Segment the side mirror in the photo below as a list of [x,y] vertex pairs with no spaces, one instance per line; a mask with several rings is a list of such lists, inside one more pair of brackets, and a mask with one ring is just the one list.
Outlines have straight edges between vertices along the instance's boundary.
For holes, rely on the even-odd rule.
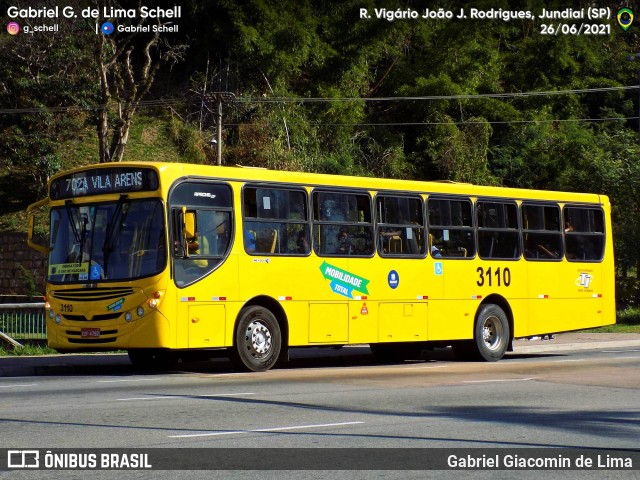
[[49,199],[47,198],[28,206],[27,210],[28,220],[28,225],[27,244],[32,248],[40,252],[46,256],[49,252],[50,248],[47,246],[41,245],[35,242],[34,239],[35,215],[35,211],[40,208],[48,205]]

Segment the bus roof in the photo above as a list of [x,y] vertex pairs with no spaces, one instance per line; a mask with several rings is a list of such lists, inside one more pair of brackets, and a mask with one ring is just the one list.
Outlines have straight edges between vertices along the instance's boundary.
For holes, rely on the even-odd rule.
[[[581,193],[478,185],[474,184],[448,181],[422,181],[312,173],[237,166],[218,166],[183,163],[153,162],[128,162],[93,164],[56,174],[51,180],[69,173],[98,168],[151,167],[176,179],[184,177],[192,177],[213,178],[230,181],[269,182],[331,188],[360,188],[368,190],[434,194],[444,194],[503,198],[542,200],[551,200],[565,202],[583,202],[609,204],[606,196],[593,193]],[[163,189],[168,189],[171,185],[161,180]]]

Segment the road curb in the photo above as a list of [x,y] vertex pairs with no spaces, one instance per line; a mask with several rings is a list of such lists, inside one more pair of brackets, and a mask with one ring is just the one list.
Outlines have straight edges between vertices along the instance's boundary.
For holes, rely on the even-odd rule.
[[544,343],[539,343],[532,345],[520,345],[524,342],[514,342],[514,349],[512,353],[539,353],[561,351],[588,350],[612,348],[617,348],[640,347],[640,340],[623,340],[603,341],[568,343],[556,343],[552,340]]

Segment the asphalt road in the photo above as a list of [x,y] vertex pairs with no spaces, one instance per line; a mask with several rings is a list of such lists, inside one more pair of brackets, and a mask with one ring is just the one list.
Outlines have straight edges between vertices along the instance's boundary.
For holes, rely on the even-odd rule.
[[[508,449],[545,447],[638,449],[640,442],[640,348],[629,348],[510,355],[498,363],[467,363],[455,361],[446,351],[435,353],[423,361],[388,364],[377,364],[364,347],[325,351],[330,357],[320,360],[314,351],[299,351],[288,368],[261,373],[235,373],[225,360],[184,364],[176,371],[160,374],[136,373],[123,355],[90,355],[42,358],[16,376],[0,376],[0,448],[301,448],[497,448]],[[598,473],[594,478],[638,478],[636,472]],[[515,478],[512,472],[476,472],[491,478]],[[592,472],[563,472],[562,478],[588,478]],[[517,478],[535,478],[542,472],[519,472]],[[322,478],[318,472],[307,472],[294,478]],[[443,478],[464,478],[473,472],[452,472],[459,475]],[[358,478],[362,472],[347,472],[343,478]],[[266,478],[255,471],[242,478]],[[189,478],[202,478],[200,472]],[[388,478],[388,471],[377,478]]]

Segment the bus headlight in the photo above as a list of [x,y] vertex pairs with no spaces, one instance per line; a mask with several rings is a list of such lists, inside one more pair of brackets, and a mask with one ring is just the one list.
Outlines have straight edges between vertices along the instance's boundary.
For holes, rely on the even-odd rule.
[[147,303],[148,303],[149,307],[153,309],[157,307],[158,303],[158,300],[154,298],[150,298],[152,299],[149,299]]
[[55,316],[55,320],[56,324],[60,324],[61,322],[61,318],[60,314],[56,314]]
[[49,309],[48,314],[49,318],[52,319],[54,318],[55,314],[53,310],[51,309]]
[[144,308],[142,306],[138,306],[136,312],[138,316],[138,317],[142,317],[144,314]]
[[125,319],[127,322],[131,322],[132,320],[132,316],[131,312],[126,312],[125,315]]

